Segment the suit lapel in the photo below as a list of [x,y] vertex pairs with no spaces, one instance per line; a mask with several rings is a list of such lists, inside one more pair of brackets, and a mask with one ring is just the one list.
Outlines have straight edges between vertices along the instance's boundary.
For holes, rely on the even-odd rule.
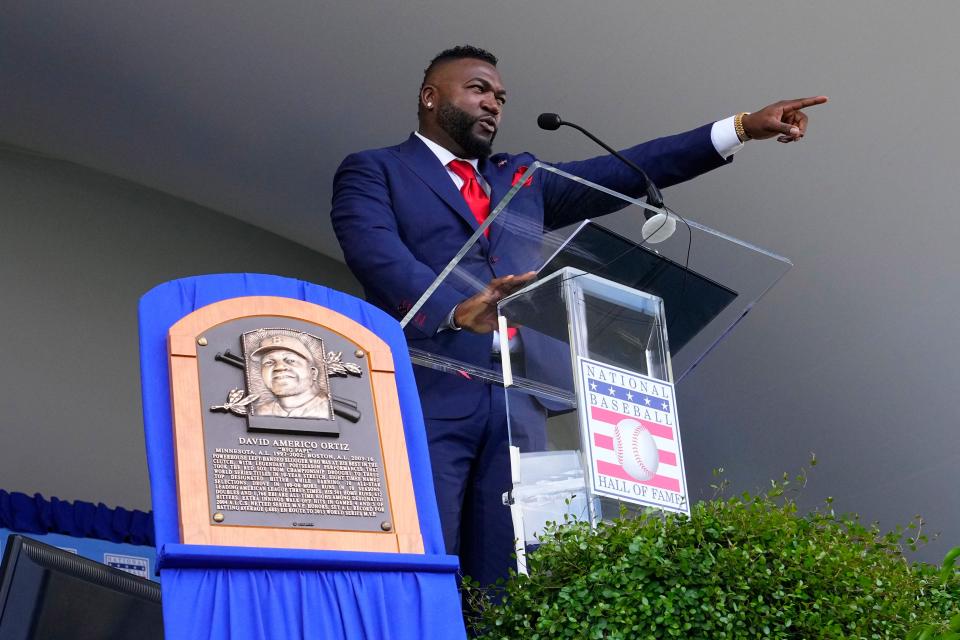
[[[509,173],[509,167],[505,170],[496,166],[496,162],[489,159],[483,159],[479,165],[479,171],[491,189],[490,195],[491,213],[509,190],[511,186],[508,181]],[[489,240],[491,247],[495,246],[504,233],[504,229],[510,215],[509,206],[507,210],[503,211],[489,228],[490,233]]]
[[[394,148],[395,155],[432,190],[435,194],[467,223],[471,229],[475,231],[479,225],[464,198],[451,179],[446,169],[428,147],[420,140],[413,133],[406,142]],[[487,239],[482,235],[479,240],[486,250],[488,244]]]

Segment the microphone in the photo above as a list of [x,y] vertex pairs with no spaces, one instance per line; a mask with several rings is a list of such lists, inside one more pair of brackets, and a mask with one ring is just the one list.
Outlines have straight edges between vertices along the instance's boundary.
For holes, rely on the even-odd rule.
[[677,216],[671,210],[664,208],[667,213],[657,213],[645,221],[641,229],[641,236],[645,242],[656,244],[664,241],[673,235],[676,229],[677,223]]
[[537,121],[538,126],[542,129],[551,131],[556,130],[563,124],[563,122],[559,115],[554,113],[543,113],[538,116]]
[[[648,176],[644,170],[582,127],[570,122],[563,121],[559,115],[554,113],[541,113],[537,119],[537,124],[542,129],[550,131],[556,130],[561,126],[569,126],[581,132],[607,151],[637,172],[644,179],[648,204],[661,209],[664,207],[661,192]],[[657,217],[661,218],[659,226],[670,219],[662,214],[657,214],[648,219],[648,223]]]

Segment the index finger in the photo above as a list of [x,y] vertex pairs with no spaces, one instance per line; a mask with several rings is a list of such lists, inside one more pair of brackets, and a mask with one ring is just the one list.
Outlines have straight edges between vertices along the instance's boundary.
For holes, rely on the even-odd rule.
[[536,275],[535,272],[530,271],[522,274],[510,274],[494,278],[490,281],[489,286],[495,288],[509,283],[518,282],[526,282]]
[[511,275],[498,278],[491,282],[497,292],[502,296],[507,296],[525,286],[536,277],[536,272],[529,272],[519,275]]
[[823,104],[829,101],[827,96],[817,96],[811,97],[784,101],[780,104],[783,106],[784,111],[794,111],[808,107]]

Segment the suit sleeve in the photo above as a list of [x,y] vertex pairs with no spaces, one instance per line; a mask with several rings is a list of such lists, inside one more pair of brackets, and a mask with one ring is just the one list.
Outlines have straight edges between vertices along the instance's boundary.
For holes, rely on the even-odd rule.
[[[687,132],[655,139],[624,150],[620,152],[645,170],[652,181],[661,189],[686,181],[731,161],[720,156],[711,140],[712,123]],[[600,195],[594,189],[581,187],[567,179],[545,172],[544,185],[545,225],[556,228],[587,218],[597,217],[623,208],[625,204],[622,200]],[[637,199],[645,194],[644,180],[628,166],[615,157],[604,155],[587,160],[555,164],[557,168]]]
[[[399,319],[411,308],[438,275],[429,266],[419,261],[402,240],[392,204],[392,195],[386,174],[376,159],[366,152],[347,156],[334,177],[331,219],[348,267],[361,282],[371,302],[377,304]],[[441,284],[407,326],[406,332],[414,337],[432,337],[446,320],[451,310],[466,297],[448,284]]]

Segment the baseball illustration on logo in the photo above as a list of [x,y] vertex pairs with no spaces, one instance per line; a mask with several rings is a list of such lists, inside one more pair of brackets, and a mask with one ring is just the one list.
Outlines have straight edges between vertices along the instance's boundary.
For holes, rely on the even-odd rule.
[[656,474],[659,464],[659,452],[653,437],[645,426],[637,420],[630,418],[625,418],[615,425],[614,432],[615,449],[618,462],[628,475],[641,482],[651,480]]

